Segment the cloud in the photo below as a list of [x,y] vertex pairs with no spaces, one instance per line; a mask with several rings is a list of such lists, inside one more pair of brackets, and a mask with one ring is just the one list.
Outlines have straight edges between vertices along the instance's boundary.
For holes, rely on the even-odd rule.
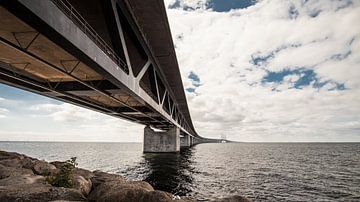
[[58,104],[54,104],[47,103],[43,104],[37,104],[29,107],[29,109],[38,112],[34,115],[44,115],[50,117],[55,121],[64,122],[74,123],[81,122],[86,122],[86,121],[98,119],[100,116],[100,114],[96,112],[70,104],[66,103]]
[[[260,0],[246,5],[229,8],[220,8],[216,0],[166,0],[167,12],[185,89],[191,115],[198,133],[203,136],[218,138],[224,133],[229,139],[241,141],[360,141],[360,26],[356,26],[360,19],[360,1],[316,0]],[[141,141],[143,126],[135,124],[71,105],[37,98],[33,100],[10,99],[3,95],[0,99],[1,137],[7,137],[11,140],[91,141]],[[15,119],[21,127],[12,127]],[[14,111],[21,115],[14,115]]]
[[5,99],[0,97],[0,119],[8,117],[7,116],[7,114],[11,111],[8,109],[1,106],[4,104]]
[[[192,1],[193,9],[185,9],[191,6],[187,1],[178,1],[177,7],[172,7],[174,1],[167,1],[167,11],[174,41],[191,114],[196,128],[201,136],[220,137],[220,133],[226,133],[232,139],[241,141],[321,141],[346,140],[359,141],[360,99],[360,41],[360,27],[356,26],[360,18],[360,1],[336,1],[264,0],[243,9],[234,9],[228,12],[217,12],[205,6],[210,1]],[[201,81],[201,85],[194,86],[194,79]]]

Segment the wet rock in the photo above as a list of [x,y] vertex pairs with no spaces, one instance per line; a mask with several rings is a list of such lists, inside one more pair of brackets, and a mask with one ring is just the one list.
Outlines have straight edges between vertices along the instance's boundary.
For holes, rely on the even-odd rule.
[[16,185],[21,184],[19,185],[26,184],[47,184],[45,177],[37,175],[33,175],[27,174],[25,175],[13,176],[5,178],[0,180],[0,186],[7,186]]
[[57,172],[57,168],[53,165],[44,161],[36,161],[34,167],[33,165],[33,170],[35,174],[42,175],[47,176],[45,175],[55,174]]
[[105,182],[117,181],[122,183],[126,181],[125,180],[122,176],[114,174],[111,174],[99,171],[95,171],[93,172],[94,176],[90,178],[92,179],[91,180],[94,188],[95,188],[99,185]]
[[26,184],[23,185],[0,186],[0,201],[4,202],[17,201],[31,202],[48,201],[60,200],[75,201],[86,201],[86,198],[78,190],[59,187],[53,187],[49,185],[43,185],[37,184],[37,186],[30,184]]
[[32,170],[23,168],[11,167],[4,166],[0,164],[0,179],[3,179],[8,177],[17,176],[27,175],[32,175],[34,174]]

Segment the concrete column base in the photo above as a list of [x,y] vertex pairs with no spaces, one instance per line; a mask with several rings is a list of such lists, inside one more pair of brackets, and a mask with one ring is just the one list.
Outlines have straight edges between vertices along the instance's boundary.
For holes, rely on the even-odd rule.
[[180,138],[180,146],[183,147],[190,147],[191,145],[191,136],[186,134],[184,134],[183,137]]
[[144,129],[144,133],[143,150],[144,153],[158,153],[175,152],[179,152],[180,150],[180,129],[176,127],[171,128],[167,131],[163,132],[157,132],[153,130],[148,126],[147,125]]

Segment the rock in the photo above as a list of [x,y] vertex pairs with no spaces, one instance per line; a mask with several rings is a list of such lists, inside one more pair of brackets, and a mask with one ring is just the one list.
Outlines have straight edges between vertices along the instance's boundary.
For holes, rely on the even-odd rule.
[[218,200],[215,201],[219,202],[249,202],[251,201],[246,198],[242,196],[236,195],[234,196],[233,196],[225,198]]
[[28,175],[32,175],[34,174],[32,170],[23,168],[10,167],[4,166],[0,164],[0,179],[3,179],[9,177],[16,176],[20,176],[28,174]]
[[144,195],[142,201],[147,202],[165,202],[172,201],[172,195],[169,193],[162,191],[151,191]]
[[19,184],[47,184],[45,177],[37,175],[33,175],[27,174],[25,175],[13,176],[5,178],[0,180],[0,186],[9,186]]
[[105,182],[97,186],[90,194],[88,198],[91,201],[115,201],[120,202],[125,201],[123,202],[130,201],[148,201],[157,197],[159,198],[153,201],[171,201],[171,197],[163,192],[157,192],[153,194],[154,190],[151,185],[146,182],[140,181],[129,182],[125,182],[120,180],[121,181],[113,181]]
[[24,156],[22,155],[14,152],[10,152],[0,151],[0,161],[7,159],[21,158]]
[[25,168],[33,170],[34,166],[37,160],[38,162],[39,160],[28,157],[25,156],[25,157],[21,162],[23,168]]
[[34,167],[33,165],[33,170],[35,174],[42,175],[47,176],[45,175],[55,174],[57,172],[57,168],[53,165],[44,161],[36,161]]
[[79,201],[86,201],[86,198],[78,190],[59,187],[53,187],[49,185],[39,185],[41,184],[35,186],[31,184],[26,184],[24,185],[0,186],[0,201],[4,202],[17,201],[29,202],[52,201],[56,200]]
[[116,181],[123,182],[121,183],[125,182],[125,180],[122,176],[114,174],[111,174],[99,171],[95,171],[93,172],[94,176],[90,178],[92,179],[91,180],[94,188],[95,188],[99,185],[105,182]]
[[19,158],[14,158],[10,159],[5,159],[0,161],[0,164],[7,167],[22,168],[23,164],[22,166],[22,160]]
[[90,179],[96,175],[92,172],[91,171],[80,168],[75,168],[73,171],[74,174],[80,175],[84,177],[86,179]]
[[85,195],[85,196],[89,194],[92,188],[92,183],[90,179],[87,179],[82,176],[77,174],[73,174],[72,176],[72,180],[74,184],[74,188],[78,190],[83,194]]
[[65,164],[66,164],[66,162],[56,161],[52,162],[49,163],[55,166],[55,167],[59,169]]

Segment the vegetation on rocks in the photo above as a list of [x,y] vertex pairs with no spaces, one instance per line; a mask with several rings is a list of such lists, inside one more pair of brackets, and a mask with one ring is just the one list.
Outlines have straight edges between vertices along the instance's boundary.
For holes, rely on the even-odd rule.
[[50,175],[46,177],[47,182],[53,186],[59,187],[72,188],[74,187],[74,183],[72,180],[71,176],[73,172],[73,171],[78,164],[76,161],[76,157],[72,157],[71,159],[66,161],[60,168],[59,172],[54,175]]

